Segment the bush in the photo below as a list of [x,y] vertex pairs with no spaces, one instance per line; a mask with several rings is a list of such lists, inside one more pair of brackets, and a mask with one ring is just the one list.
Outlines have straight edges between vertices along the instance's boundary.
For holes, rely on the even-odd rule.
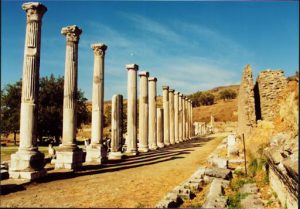
[[215,100],[215,96],[212,94],[208,92],[197,92],[193,94],[190,96],[190,100],[191,99],[193,103],[193,107],[196,107],[202,105],[213,105]]
[[226,100],[235,99],[237,97],[237,93],[233,90],[229,89],[224,89],[226,90],[222,90],[219,94],[220,99],[223,99],[225,102]]

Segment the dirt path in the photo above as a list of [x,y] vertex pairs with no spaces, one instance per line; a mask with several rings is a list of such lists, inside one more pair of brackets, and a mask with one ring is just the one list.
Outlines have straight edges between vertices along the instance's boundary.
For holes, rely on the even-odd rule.
[[217,146],[221,141],[223,137],[194,139],[184,143],[160,150],[142,154],[138,156],[129,158],[122,162],[109,164],[100,166],[84,166],[84,169],[75,173],[67,172],[59,172],[50,170],[48,176],[36,183],[29,184],[19,191],[10,193],[5,195],[1,195],[0,207],[154,207],[157,202],[169,191],[186,179],[202,164],[204,164],[208,156]]

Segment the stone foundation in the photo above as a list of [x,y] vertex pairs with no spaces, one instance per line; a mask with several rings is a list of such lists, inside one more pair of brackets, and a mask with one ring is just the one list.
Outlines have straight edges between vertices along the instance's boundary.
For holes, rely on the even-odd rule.
[[71,151],[73,150],[67,151],[59,151],[59,149],[56,153],[56,156],[55,169],[62,168],[71,169],[75,169],[82,166],[83,160],[83,153],[81,149],[78,149],[78,150]]

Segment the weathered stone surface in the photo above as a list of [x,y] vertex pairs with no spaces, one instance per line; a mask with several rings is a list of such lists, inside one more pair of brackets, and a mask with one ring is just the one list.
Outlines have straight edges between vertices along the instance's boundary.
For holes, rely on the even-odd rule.
[[204,208],[225,208],[226,206],[227,201],[227,197],[224,196],[224,188],[229,185],[229,181],[227,181],[215,178],[212,182],[208,193],[206,197],[206,199],[203,205],[201,206]]
[[279,99],[283,98],[284,94],[284,91],[287,85],[287,80],[282,70],[273,70],[267,69],[267,70],[260,72],[260,73],[257,78],[256,88],[258,89],[259,93],[258,92],[259,99],[260,115],[262,120],[272,121],[274,117],[279,111],[280,106],[279,105]]
[[258,195],[259,189],[258,189],[256,184],[254,183],[247,183],[249,184],[244,184],[242,188],[239,189],[239,192],[248,195],[243,199],[241,200],[241,204],[242,208],[254,208],[263,209],[263,203]]
[[227,169],[219,168],[210,168],[205,170],[205,175],[212,177],[226,179],[226,180],[230,180],[232,178],[232,174],[231,170]]
[[178,186],[174,188],[173,192],[178,194],[180,198],[181,197],[183,199],[191,199],[192,197],[192,193],[190,189],[186,188],[185,189],[183,185],[179,186]]
[[218,157],[213,155],[212,157],[208,159],[209,163],[211,163],[211,165],[218,168],[222,168],[226,169],[228,165],[228,160],[223,158]]
[[250,132],[252,128],[256,123],[255,105],[254,92],[254,86],[253,81],[252,70],[250,65],[246,65],[244,69],[239,89],[238,98],[238,126],[237,130],[238,134],[240,134],[245,133],[246,135]]
[[183,201],[180,196],[176,193],[172,192],[168,193],[155,207],[158,208],[173,208],[178,207],[181,203],[182,205]]

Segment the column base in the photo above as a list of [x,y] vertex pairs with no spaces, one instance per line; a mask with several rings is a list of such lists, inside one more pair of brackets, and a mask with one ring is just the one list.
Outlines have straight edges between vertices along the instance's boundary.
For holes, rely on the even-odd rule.
[[171,145],[174,145],[175,144],[175,140],[174,142],[170,142]]
[[164,143],[158,143],[158,147],[160,148],[164,148],[165,147]]
[[128,151],[124,153],[123,154],[123,155],[128,156],[136,156],[139,154],[135,151]]
[[151,150],[157,150],[158,148],[158,146],[157,145],[153,145],[148,148]]
[[109,152],[108,155],[108,160],[121,160],[123,156],[124,155],[120,152]]
[[92,144],[86,147],[86,157],[85,161],[88,162],[93,162],[101,164],[102,163],[107,159],[107,151],[103,145],[99,144]]
[[11,164],[9,168],[9,177],[15,179],[27,179],[31,180],[39,178],[46,175],[46,171],[44,168],[45,164],[44,159],[44,154],[38,151],[32,151],[20,150],[15,153],[11,155]]
[[147,147],[139,147],[138,150],[140,152],[148,152],[149,150],[149,148]]
[[171,144],[169,143],[164,143],[165,146],[169,146]]
[[177,144],[181,142],[178,140],[174,142],[176,143],[174,144]]
[[76,169],[82,166],[83,160],[83,153],[82,149],[78,148],[78,147],[74,149],[70,149],[66,148],[62,145],[57,149],[56,156],[55,165],[55,169],[63,168],[70,169]]

